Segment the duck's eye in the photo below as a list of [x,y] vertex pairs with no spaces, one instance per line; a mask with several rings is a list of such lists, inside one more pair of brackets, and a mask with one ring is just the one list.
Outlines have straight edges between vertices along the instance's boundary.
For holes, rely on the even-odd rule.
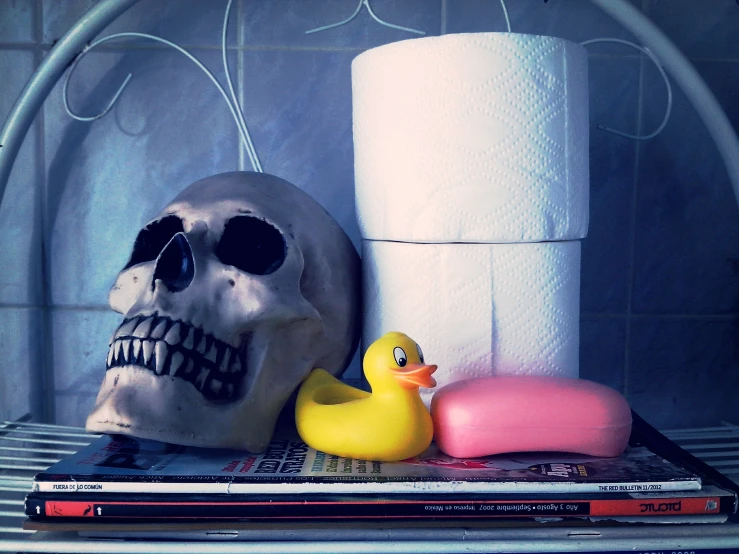
[[419,345],[417,343],[416,346],[419,357],[421,363],[424,363],[424,357],[421,349]]
[[407,363],[407,356],[404,350],[399,347],[395,347],[393,351],[394,357],[396,362],[399,367],[404,367]]

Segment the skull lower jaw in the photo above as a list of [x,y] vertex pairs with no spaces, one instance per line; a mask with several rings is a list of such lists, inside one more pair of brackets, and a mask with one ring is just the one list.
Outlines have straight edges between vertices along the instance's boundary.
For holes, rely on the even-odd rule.
[[260,452],[267,448],[278,413],[268,413],[260,406],[260,417],[257,422],[245,415],[253,412],[248,397],[241,401],[227,404],[217,404],[206,399],[192,384],[173,376],[156,374],[146,369],[130,365],[108,370],[97,398],[96,403],[86,422],[86,428],[89,432],[120,433],[158,441],[197,447],[246,449],[251,452]]

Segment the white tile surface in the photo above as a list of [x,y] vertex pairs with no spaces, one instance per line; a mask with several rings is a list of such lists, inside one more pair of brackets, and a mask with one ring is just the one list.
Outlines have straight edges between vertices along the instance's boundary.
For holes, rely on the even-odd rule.
[[55,366],[54,377],[55,392],[62,395],[95,394],[104,377],[107,352],[110,337],[122,320],[122,316],[112,310],[100,310],[54,309],[51,314],[51,338],[53,342],[52,354]]
[[[160,35],[170,40],[189,45],[218,45],[221,40],[221,27],[226,4],[226,0],[141,0],[123,13],[99,35],[106,36],[113,33],[132,31]],[[43,41],[49,43],[60,38],[88,9],[95,5],[96,0],[42,0]],[[232,9],[232,21],[235,15],[235,9]]]
[[96,393],[78,394],[57,394],[55,398],[55,414],[56,418],[55,423],[62,425],[66,425],[80,427],[84,427],[88,415],[92,410],[96,397]]
[[347,233],[356,248],[360,248],[360,237],[355,213],[350,64],[356,53],[319,51],[266,50],[246,52],[245,61],[244,103],[247,121],[253,127],[253,137],[265,171],[286,179],[308,193],[332,215]]
[[[51,304],[105,306],[109,289],[121,268],[125,265],[138,230],[174,198],[179,191],[195,180],[214,174],[238,169],[236,126],[221,95],[205,75],[178,52],[167,50],[145,50],[141,51],[92,53],[83,60],[70,86],[70,101],[75,111],[90,114],[98,113],[106,104],[127,74],[131,71],[134,77],[114,108],[106,117],[92,123],[76,122],[65,113],[61,97],[61,84],[52,92],[45,109],[48,206],[47,232]],[[220,55],[213,51],[194,51],[215,73],[220,66]]]
[[36,3],[28,0],[0,0],[0,42],[31,42],[33,39],[33,12],[36,8]]
[[105,375],[105,364],[109,339],[121,320],[121,316],[112,310],[78,310],[58,309],[52,311],[51,337],[53,344],[55,403],[56,422],[60,424],[83,426],[87,416],[93,406],[100,385]]
[[[41,295],[40,282],[40,234],[41,224],[39,196],[40,192],[36,178],[36,132],[33,126],[27,135],[15,161],[11,175],[0,205],[0,291],[0,304],[27,305],[39,305]],[[0,122],[4,122],[15,100],[33,71],[33,54],[26,51],[0,50]]]
[[41,385],[33,380],[34,369],[39,367],[42,355],[41,340],[41,310],[28,308],[0,308],[0,419],[15,419],[30,411],[32,403],[29,395],[32,390],[40,391]]

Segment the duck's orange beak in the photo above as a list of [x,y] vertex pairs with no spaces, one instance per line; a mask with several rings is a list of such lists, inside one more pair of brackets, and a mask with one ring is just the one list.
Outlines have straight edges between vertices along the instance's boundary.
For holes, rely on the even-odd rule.
[[437,365],[428,365],[412,363],[408,363],[407,365],[401,368],[391,368],[392,374],[398,381],[401,387],[405,389],[411,390],[418,387],[431,388],[436,387],[436,381],[431,375],[435,372],[438,367]]

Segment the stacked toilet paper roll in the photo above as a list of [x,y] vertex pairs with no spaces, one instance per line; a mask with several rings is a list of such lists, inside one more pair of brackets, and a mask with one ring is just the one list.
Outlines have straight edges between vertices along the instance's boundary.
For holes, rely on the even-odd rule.
[[588,115],[587,54],[581,45],[553,37],[514,34],[480,33],[413,39],[374,48],[358,56],[352,64],[356,211],[363,239],[364,301],[363,349],[387,330],[407,332],[423,347],[429,362],[438,364],[438,386],[466,377],[506,373],[578,376],[580,242],[588,228]]

